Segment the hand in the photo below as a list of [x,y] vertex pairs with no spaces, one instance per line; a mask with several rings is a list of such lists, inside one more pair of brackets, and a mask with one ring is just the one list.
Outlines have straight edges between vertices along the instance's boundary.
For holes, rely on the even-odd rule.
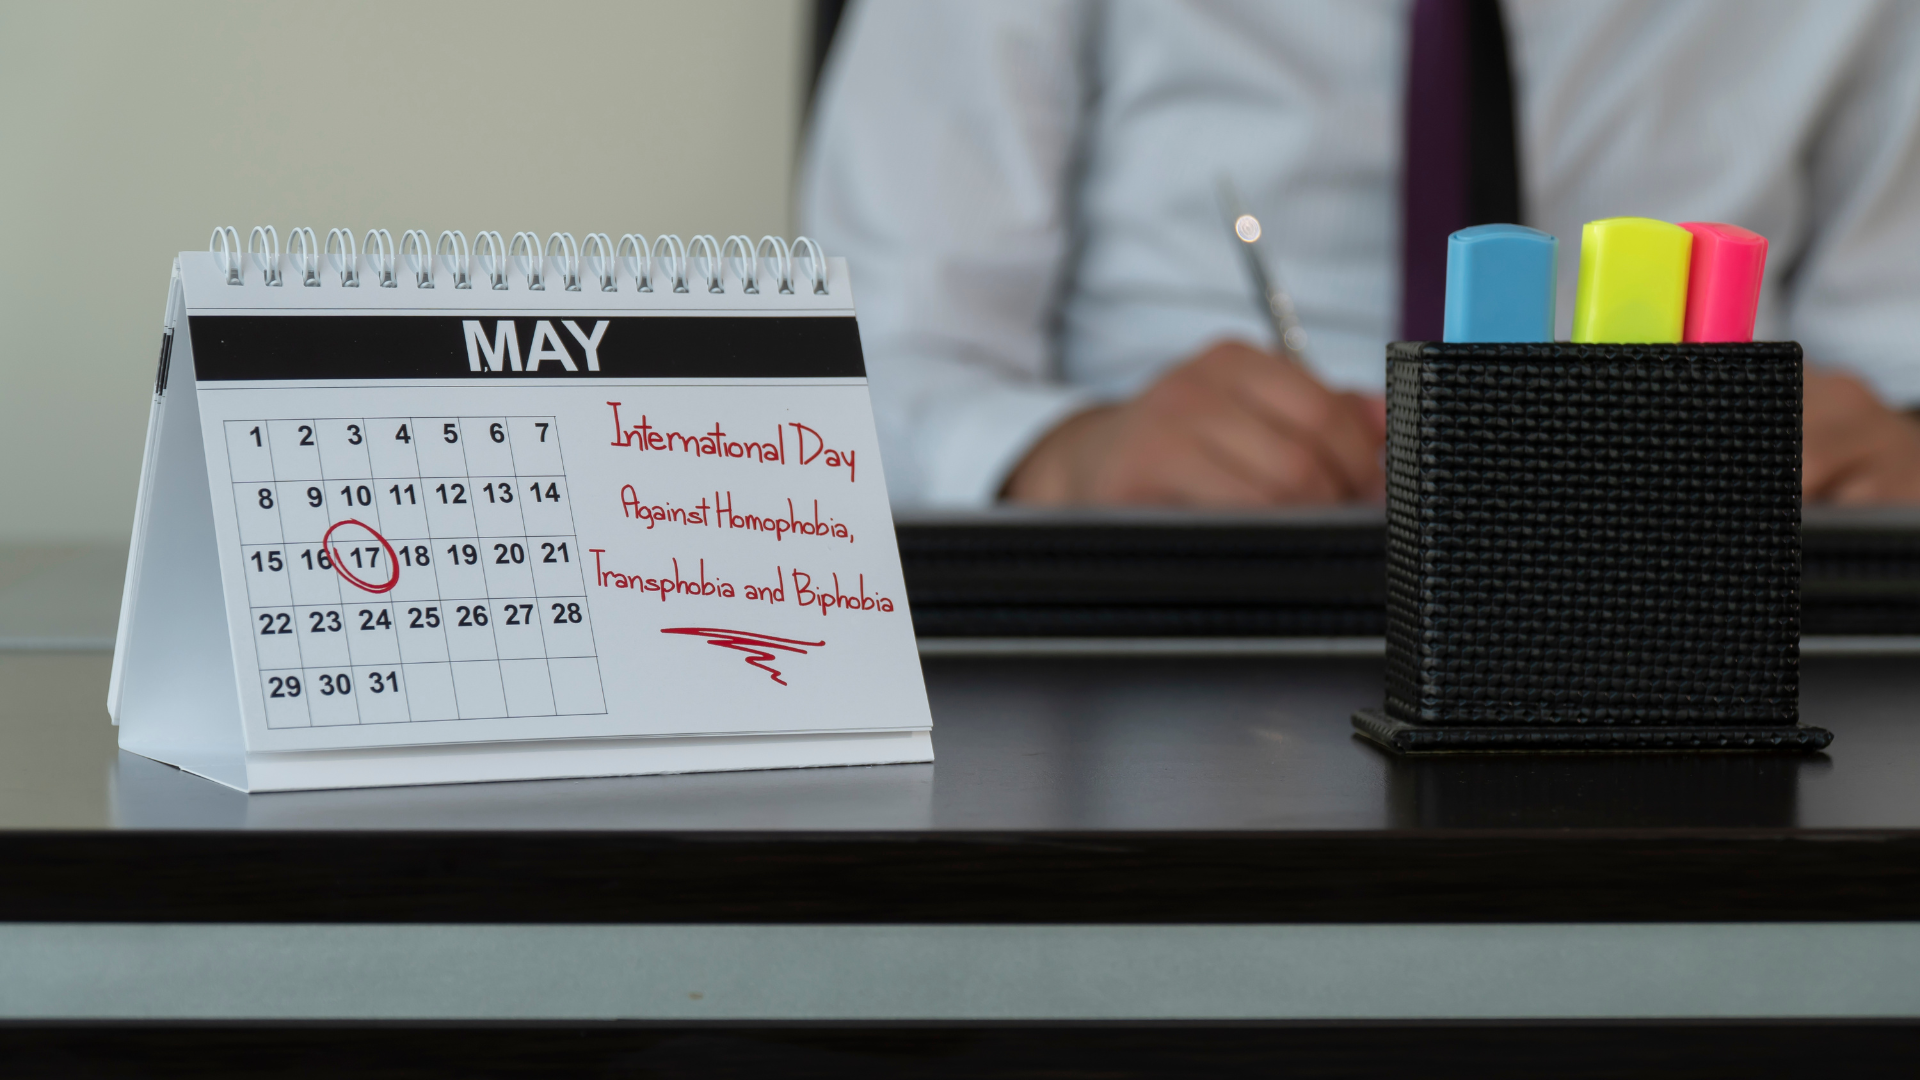
[[1920,502],[1920,420],[1885,406],[1868,386],[1852,375],[1808,366],[1804,372],[1803,491],[1805,499],[1855,505]]
[[1172,369],[1133,400],[1076,414],[1043,437],[1014,470],[1003,492],[1012,501],[1037,504],[1168,504],[1225,507],[1325,504],[1384,497],[1381,457],[1385,428],[1384,401],[1330,390],[1298,363],[1242,343],[1224,341]]

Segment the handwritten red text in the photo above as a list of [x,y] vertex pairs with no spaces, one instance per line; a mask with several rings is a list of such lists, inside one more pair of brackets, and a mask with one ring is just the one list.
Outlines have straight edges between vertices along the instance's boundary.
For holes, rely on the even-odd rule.
[[791,590],[785,569],[776,565],[776,584],[736,586],[709,574],[704,558],[697,559],[697,571],[683,571],[676,557],[670,559],[671,574],[654,577],[623,572],[605,567],[605,549],[588,549],[595,557],[594,580],[599,587],[651,593],[664,603],[669,597],[721,599],[742,599],[778,604],[790,601],[803,608],[816,608],[823,617],[832,611],[893,613],[897,606],[889,596],[866,591],[864,573],[856,574],[851,582],[855,591],[847,593],[837,572],[831,572],[825,581],[797,568],[791,575]]
[[817,607],[823,617],[831,610],[892,612],[895,608],[892,600],[884,596],[866,594],[864,586],[864,574],[858,575],[855,594],[843,594],[837,573],[831,574],[831,590],[823,583],[817,588],[811,576],[796,568],[793,577],[795,600],[802,607]]
[[822,519],[818,500],[812,500],[810,517],[800,517],[792,499],[786,499],[786,516],[735,512],[732,491],[714,492],[711,503],[703,496],[700,502],[690,507],[676,506],[670,502],[650,503],[642,501],[633,485],[622,485],[620,496],[623,517],[644,523],[648,531],[662,524],[711,527],[715,529],[771,533],[778,542],[790,535],[829,538],[853,542],[854,536],[847,526],[830,517]]
[[[690,453],[698,457],[715,457],[764,464],[809,466],[817,462],[827,468],[846,468],[849,482],[856,481],[857,451],[829,446],[822,434],[805,423],[793,422],[775,426],[775,440],[765,442],[731,436],[716,421],[711,430],[690,433],[663,429],[652,424],[644,413],[636,424],[623,422],[620,413],[621,402],[610,402],[614,426],[613,447],[659,452]],[[792,429],[794,446],[792,459],[788,453],[788,429]]]

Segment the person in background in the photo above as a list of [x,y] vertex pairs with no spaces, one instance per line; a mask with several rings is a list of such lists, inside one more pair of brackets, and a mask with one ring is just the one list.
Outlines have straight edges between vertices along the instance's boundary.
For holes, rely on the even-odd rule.
[[[804,228],[854,267],[863,338],[891,496],[903,506],[1146,503],[1238,507],[1380,499],[1385,341],[1440,337],[1433,265],[1443,268],[1445,232],[1498,212],[1561,237],[1558,336],[1569,334],[1581,223],[1615,215],[1736,222],[1772,243],[1756,339],[1798,339],[1806,348],[1804,483],[1808,498],[1845,503],[1920,502],[1920,367],[1920,4],[1870,0],[1109,0],[871,0],[850,9],[822,85],[799,197]],[[1278,355],[1215,196],[1224,177],[1264,223],[1270,260],[1293,296],[1308,342],[1299,361]],[[1430,204],[1463,154],[1471,158],[1465,199],[1436,213]]]

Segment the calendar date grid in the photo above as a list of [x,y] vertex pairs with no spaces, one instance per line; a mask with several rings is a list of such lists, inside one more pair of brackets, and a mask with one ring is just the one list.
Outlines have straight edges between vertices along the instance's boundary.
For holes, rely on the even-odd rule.
[[419,722],[606,712],[556,421],[550,416],[277,419],[227,421],[226,438],[256,652],[269,728]]

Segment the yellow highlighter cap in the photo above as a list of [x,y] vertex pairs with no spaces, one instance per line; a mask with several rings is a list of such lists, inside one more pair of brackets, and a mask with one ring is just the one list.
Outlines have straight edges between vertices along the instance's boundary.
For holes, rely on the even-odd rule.
[[1686,310],[1692,234],[1677,225],[1648,218],[1622,217],[1591,221],[1583,225],[1572,337],[1575,343],[1679,343],[1682,339]]

